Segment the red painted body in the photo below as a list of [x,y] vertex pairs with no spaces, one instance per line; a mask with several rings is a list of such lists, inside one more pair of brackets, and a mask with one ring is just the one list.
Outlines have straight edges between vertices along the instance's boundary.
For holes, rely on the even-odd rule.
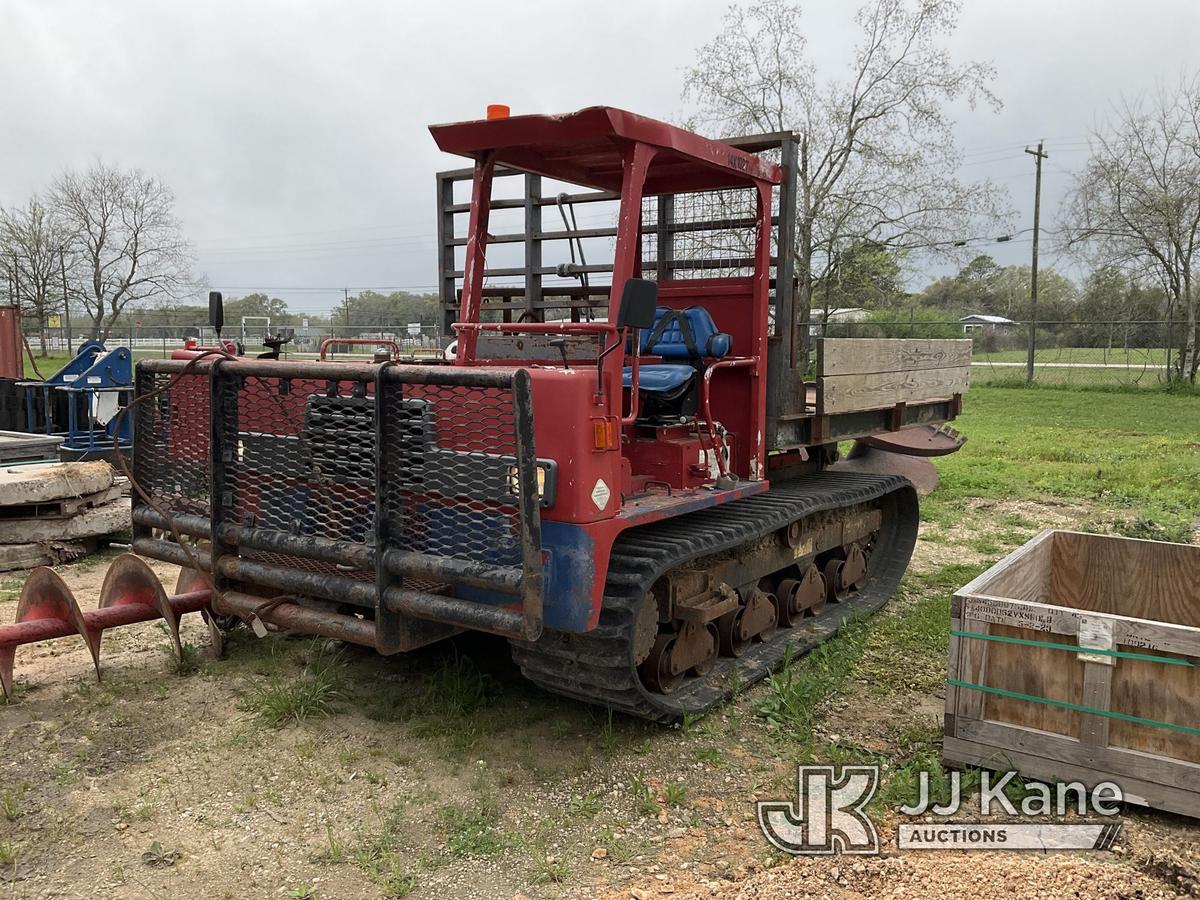
[[[555,503],[542,511],[543,521],[573,525],[584,531],[592,558],[592,625],[597,621],[612,543],[624,529],[736,499],[766,489],[764,444],[772,186],[781,182],[780,168],[757,157],[655,120],[608,108],[593,108],[565,116],[522,116],[431,127],[440,148],[475,160],[455,365],[462,366],[522,365],[533,377],[536,455],[557,462],[558,482]],[[627,279],[642,277],[640,251],[643,198],[652,195],[728,189],[751,189],[757,199],[753,276],[658,281],[658,305],[678,310],[699,304],[709,311],[720,331],[732,336],[732,352],[720,360],[710,360],[697,380],[700,404],[696,420],[684,427],[652,427],[639,420],[639,367],[662,360],[628,353],[627,335],[608,323],[482,323],[481,314],[493,174],[498,164],[621,195],[609,306],[611,322]],[[598,392],[596,362],[575,363],[565,371],[560,360],[503,359],[490,349],[486,359],[476,352],[482,333],[525,334],[599,335],[604,346],[619,345],[602,363],[603,392]],[[621,390],[622,370],[632,368],[634,390]],[[729,436],[721,462],[715,436],[723,429]],[[716,488],[717,476],[727,468],[734,487]],[[598,431],[606,429],[620,441],[600,441]]]

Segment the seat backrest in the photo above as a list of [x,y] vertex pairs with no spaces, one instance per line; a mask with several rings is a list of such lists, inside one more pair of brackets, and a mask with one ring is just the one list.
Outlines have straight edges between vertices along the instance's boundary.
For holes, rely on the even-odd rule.
[[693,306],[682,310],[675,310],[665,307],[657,307],[654,327],[644,332],[641,341],[641,354],[660,356],[665,359],[723,358],[732,350],[732,338],[718,330],[709,312],[702,306]]

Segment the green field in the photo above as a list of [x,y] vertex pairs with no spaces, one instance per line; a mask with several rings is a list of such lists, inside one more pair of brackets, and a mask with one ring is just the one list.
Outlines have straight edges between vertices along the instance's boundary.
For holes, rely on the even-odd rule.
[[976,387],[964,399],[964,415],[954,424],[969,438],[963,450],[937,462],[942,481],[936,493],[926,500],[926,508],[940,515],[960,507],[965,498],[1035,498],[1048,496],[1103,505],[1136,528],[1176,540],[1186,540],[1200,515],[1200,394],[1095,392],[1072,390]]
[[[64,353],[51,353],[44,357],[38,355],[35,347],[34,361],[42,377],[48,378],[68,363],[74,356],[69,356]],[[176,349],[171,346],[165,355],[159,350],[138,349],[133,351],[134,361],[145,358],[162,358],[169,357],[171,349]],[[24,356],[24,361],[25,378],[33,379],[37,376],[28,356]]]
[[[1050,348],[1042,347],[1035,352],[1035,363],[1048,365],[1076,363],[1083,364],[1141,365],[1166,365],[1166,348],[1138,348],[1068,347]],[[972,354],[973,362],[1026,362],[1027,354],[1026,349],[1013,349],[988,352],[977,349]]]

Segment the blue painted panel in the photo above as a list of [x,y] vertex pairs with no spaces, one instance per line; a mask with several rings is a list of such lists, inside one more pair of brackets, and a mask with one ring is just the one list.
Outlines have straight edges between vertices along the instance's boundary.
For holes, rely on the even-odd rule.
[[[582,632],[587,630],[592,615],[592,593],[595,577],[594,542],[585,529],[572,524],[544,520],[541,524],[543,549],[547,557],[544,608],[545,627],[561,630]],[[515,599],[510,595],[462,586],[454,591],[457,596],[477,602],[493,605],[510,605]]]

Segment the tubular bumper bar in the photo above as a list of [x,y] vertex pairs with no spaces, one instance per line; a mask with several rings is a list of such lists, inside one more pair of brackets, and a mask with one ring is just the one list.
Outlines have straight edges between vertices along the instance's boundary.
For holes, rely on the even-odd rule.
[[[210,515],[171,510],[169,503],[157,503],[169,517],[134,495],[135,552],[190,567],[197,561],[214,576],[223,597],[237,596],[239,585],[255,585],[375,611],[373,620],[347,614],[355,642],[363,643],[361,627],[373,629],[373,645],[383,654],[409,649],[427,641],[428,627],[411,622],[418,619],[533,641],[542,633],[544,581],[530,375],[525,369],[477,369],[407,365],[223,359],[196,363],[190,371],[207,374],[210,409]],[[244,512],[250,502],[235,493],[246,482],[254,443],[264,439],[253,423],[239,422],[248,401],[237,394],[252,381],[258,396],[349,396],[344,386],[352,383],[353,397],[367,398],[374,421],[374,521],[373,534],[315,533],[312,527],[267,527],[268,517]],[[468,404],[480,391],[512,403],[502,409],[513,431],[497,436],[516,452],[480,455],[502,459],[514,488],[503,502],[512,513],[519,564],[470,557],[469,553],[440,554],[412,543],[408,508],[386,508],[389,497],[410,496],[416,491],[403,478],[414,466],[413,434],[397,433],[395,415],[418,408],[453,416],[451,400],[460,395]],[[172,376],[188,365],[185,361],[146,360],[139,363],[139,393],[150,389],[153,376]],[[441,453],[453,467],[456,457],[427,432],[426,459],[418,462],[434,473]],[[187,549],[151,534],[151,528],[171,532],[172,526],[188,538],[211,542],[207,549]],[[511,602],[483,602],[454,595],[458,586],[513,598]],[[298,458],[294,475],[276,476],[301,480],[308,475]],[[484,505],[468,496],[459,505],[470,510]],[[148,472],[138,480],[153,491],[153,480]],[[439,401],[423,399],[440,390]]]

